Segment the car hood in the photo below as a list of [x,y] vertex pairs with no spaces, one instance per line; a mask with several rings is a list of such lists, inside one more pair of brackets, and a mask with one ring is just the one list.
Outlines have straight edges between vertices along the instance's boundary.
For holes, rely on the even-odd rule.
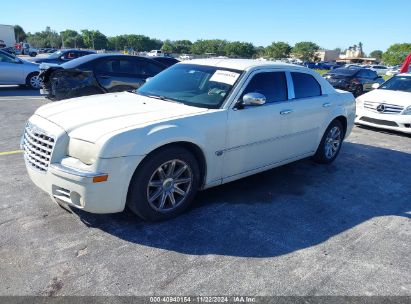
[[360,100],[363,101],[367,101],[385,103],[398,105],[406,107],[411,105],[411,94],[410,92],[398,91],[379,89],[378,89],[371,91],[361,96],[360,95]]
[[165,101],[147,97],[128,92],[114,93],[75,98],[53,103],[40,107],[35,114],[48,120],[63,128],[68,133],[70,137],[81,139],[92,142],[96,142],[99,138],[106,134],[119,130],[132,127],[142,127],[162,121],[176,118],[184,116],[189,116],[208,111],[207,109],[189,106],[183,104]]

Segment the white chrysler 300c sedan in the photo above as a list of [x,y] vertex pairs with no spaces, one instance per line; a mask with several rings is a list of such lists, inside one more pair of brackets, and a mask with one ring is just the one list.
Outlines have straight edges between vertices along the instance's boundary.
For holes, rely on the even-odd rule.
[[27,122],[22,141],[27,170],[34,183],[49,194],[58,203],[97,213],[121,212],[127,206],[139,216],[148,220],[162,220],[177,216],[189,206],[198,190],[215,186],[301,159],[312,156],[315,161],[328,164],[337,157],[343,140],[351,132],[355,117],[355,100],[351,93],[336,90],[318,74],[306,68],[298,66],[248,60],[220,59],[206,59],[177,64],[157,75],[136,91],[77,98],[41,106]]

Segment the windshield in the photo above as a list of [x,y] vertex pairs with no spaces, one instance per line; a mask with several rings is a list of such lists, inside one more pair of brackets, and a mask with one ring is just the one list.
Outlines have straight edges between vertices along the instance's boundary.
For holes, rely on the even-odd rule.
[[398,91],[411,92],[411,76],[394,76],[394,77],[390,79],[383,84],[381,85],[379,89],[391,90]]
[[356,69],[351,69],[344,68],[340,69],[335,69],[329,74],[333,74],[342,75],[351,76],[358,72],[358,70]]
[[61,56],[63,53],[62,51],[57,51],[53,53],[47,58],[51,59],[55,59]]
[[178,102],[193,106],[208,108],[219,108],[229,94],[242,72],[238,70],[227,69],[215,67],[190,64],[177,64],[165,70],[150,80],[135,92],[141,95],[155,97],[165,100],[169,100]]

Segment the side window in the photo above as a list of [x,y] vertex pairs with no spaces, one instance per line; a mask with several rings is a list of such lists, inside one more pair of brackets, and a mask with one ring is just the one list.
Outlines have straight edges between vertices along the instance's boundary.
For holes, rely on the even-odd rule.
[[0,62],[2,62],[13,63],[14,61],[14,59],[4,54],[0,53]]
[[138,75],[139,74],[146,75],[150,77],[153,76],[157,75],[159,73],[163,70],[163,68],[156,64],[149,61],[144,61],[146,60],[142,61],[138,61],[137,66]]
[[309,74],[296,72],[292,72],[291,74],[292,76],[294,87],[295,94],[295,98],[306,98],[311,97],[320,96],[322,95],[321,88],[320,84],[318,82],[313,76]]
[[372,70],[368,71],[368,78],[373,79],[377,78],[378,76],[376,72],[374,71],[370,71]]
[[100,75],[109,74],[130,74],[135,73],[135,67],[132,61],[127,59],[106,59],[100,61],[96,64],[95,69],[96,74]]
[[284,101],[288,99],[287,83],[285,73],[283,72],[264,72],[255,75],[248,84],[242,95],[243,96],[248,93],[258,93],[263,94],[266,98],[266,102],[269,103]]
[[97,62],[96,65],[94,69],[96,74],[98,75],[102,75],[106,74],[113,73],[113,65],[116,61],[119,65],[118,60],[101,60]]
[[65,58],[69,60],[77,58],[78,54],[74,52],[68,52],[64,55],[64,59]]

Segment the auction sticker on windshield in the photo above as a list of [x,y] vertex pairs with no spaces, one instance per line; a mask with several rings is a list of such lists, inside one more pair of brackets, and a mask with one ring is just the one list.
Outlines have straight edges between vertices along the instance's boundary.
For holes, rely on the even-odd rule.
[[234,72],[222,70],[217,70],[210,79],[209,81],[211,81],[223,83],[230,85],[233,85],[236,81],[238,78],[240,74]]

